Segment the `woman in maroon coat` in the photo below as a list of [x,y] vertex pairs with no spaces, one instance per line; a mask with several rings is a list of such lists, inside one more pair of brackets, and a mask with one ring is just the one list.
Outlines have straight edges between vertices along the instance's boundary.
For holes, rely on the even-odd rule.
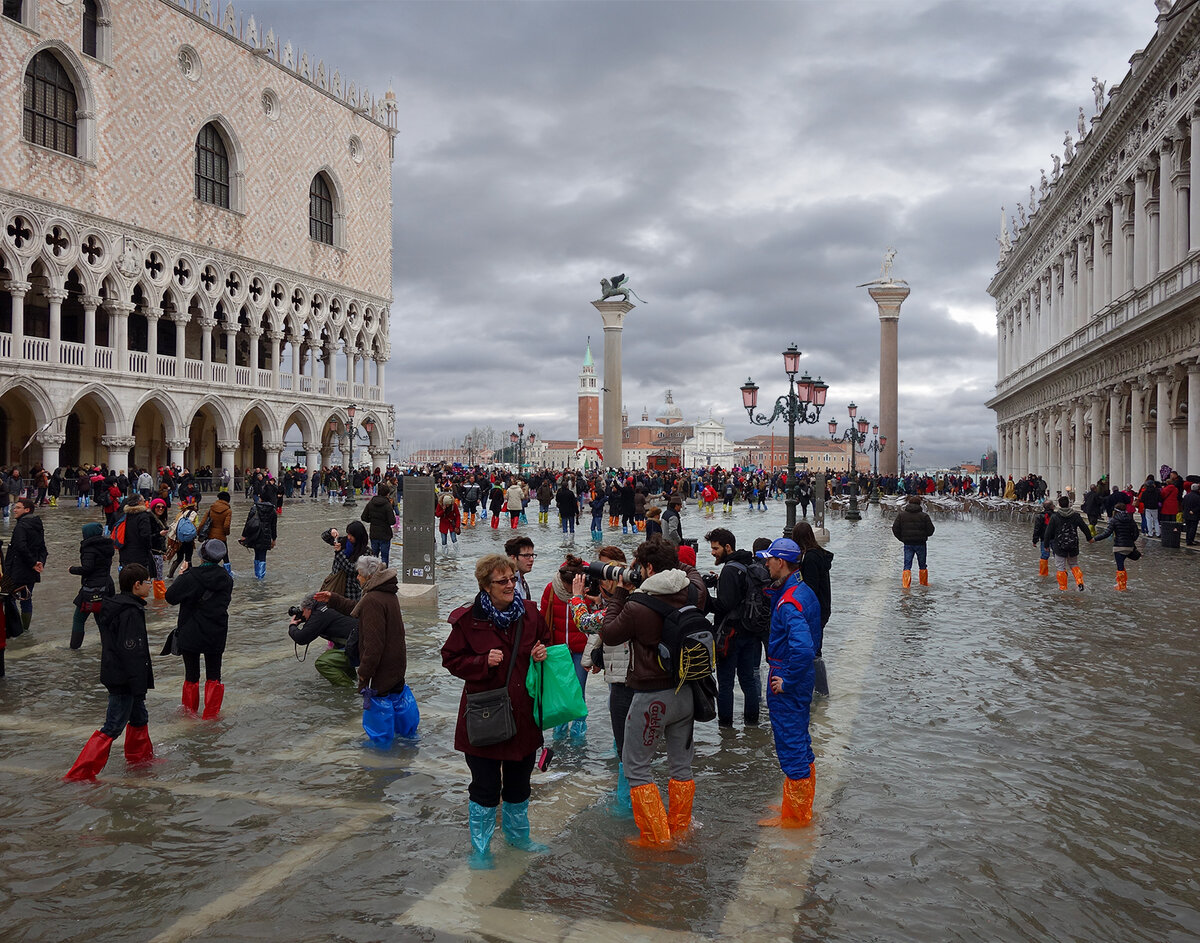
[[[534,603],[515,598],[516,570],[509,557],[491,553],[477,561],[475,573],[480,592],[470,604],[457,608],[450,615],[451,632],[441,651],[444,665],[451,674],[465,681],[455,734],[455,749],[464,753],[472,778],[469,788],[469,823],[473,852],[470,862],[472,868],[491,868],[490,843],[496,824],[496,810],[503,798],[502,827],[507,842],[525,851],[542,851],[545,847],[531,841],[528,814],[531,775],[537,750],[543,745],[543,736],[533,717],[533,703],[524,683],[530,662],[545,660],[549,632]],[[506,675],[516,726],[516,735],[504,742],[489,746],[474,746],[468,740],[465,717],[466,695],[504,687]],[[519,627],[520,631],[519,649],[512,651]]]

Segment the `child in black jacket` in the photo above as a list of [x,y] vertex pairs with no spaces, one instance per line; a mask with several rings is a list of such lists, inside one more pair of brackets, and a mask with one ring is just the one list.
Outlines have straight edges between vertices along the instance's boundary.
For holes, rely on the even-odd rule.
[[81,588],[75,599],[75,609],[71,631],[70,648],[80,649],[85,635],[85,624],[89,615],[99,616],[99,605],[103,600],[116,594],[111,574],[111,566],[115,551],[115,543],[111,538],[104,536],[102,524],[93,522],[82,526],[83,539],[80,545],[80,565],[69,569],[70,573],[81,576]]
[[109,691],[109,702],[104,726],[93,734],[64,778],[65,781],[93,781],[107,762],[112,743],[122,732],[126,733],[124,748],[127,762],[132,766],[153,762],[153,750],[148,731],[148,716],[145,705],[146,691],[154,687],[145,619],[145,600],[153,590],[148,568],[132,562],[123,567],[119,576],[121,593],[105,600],[98,616],[102,644],[101,681]]

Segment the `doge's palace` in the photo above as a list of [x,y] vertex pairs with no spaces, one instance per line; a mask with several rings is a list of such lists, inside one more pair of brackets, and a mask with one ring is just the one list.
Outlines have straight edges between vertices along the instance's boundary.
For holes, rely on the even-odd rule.
[[1200,473],[1200,183],[1200,163],[1193,158],[1200,145],[1200,4],[1162,1],[1154,35],[1130,60],[1130,72],[1111,88],[1094,76],[1089,115],[1081,108],[1075,125],[1051,159],[1052,168],[1002,226],[1000,263],[988,290],[998,305],[998,382],[989,406],[996,411],[1001,470],[1014,475],[1042,474],[1053,493],[1071,487],[1079,494],[1106,473],[1115,485],[1138,484],[1165,465],[1186,473]]
[[190,467],[279,467],[285,432],[298,428],[310,468],[346,445],[345,406],[357,403],[359,423],[373,427],[365,450],[374,464],[385,464],[395,416],[384,400],[391,293],[391,167],[397,110],[393,93],[377,98],[335,68],[225,5],[196,0],[4,0],[0,26],[0,320],[0,462],[25,466],[107,461],[116,470],[175,461]]

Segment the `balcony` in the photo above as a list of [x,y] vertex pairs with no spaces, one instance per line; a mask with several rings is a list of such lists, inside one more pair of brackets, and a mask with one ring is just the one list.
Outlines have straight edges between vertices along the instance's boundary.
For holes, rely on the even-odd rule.
[[[69,341],[59,341],[54,352],[51,339],[25,336],[21,341],[22,359],[13,358],[13,336],[8,333],[0,333],[0,362],[27,364],[34,369],[30,373],[36,377],[38,366],[43,366],[47,376],[63,377],[79,371],[80,379],[93,378],[96,371],[125,374],[171,381],[174,388],[230,386],[266,392],[294,392],[294,374],[280,371],[274,385],[272,370],[185,358],[181,360],[173,355],[150,354],[144,351],[127,351],[124,356],[124,364],[119,364],[115,349],[107,346],[96,346],[91,350],[92,364],[88,364],[88,350],[85,344]],[[299,393],[319,396],[382,402],[382,390],[375,386],[301,374],[298,378]]]

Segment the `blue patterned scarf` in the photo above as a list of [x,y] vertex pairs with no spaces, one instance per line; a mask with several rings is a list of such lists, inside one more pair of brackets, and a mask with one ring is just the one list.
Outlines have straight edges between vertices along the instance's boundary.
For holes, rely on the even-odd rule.
[[488,618],[499,628],[507,630],[525,611],[523,602],[520,598],[515,597],[512,605],[505,611],[498,610],[488,593],[480,591],[479,596],[481,605]]

